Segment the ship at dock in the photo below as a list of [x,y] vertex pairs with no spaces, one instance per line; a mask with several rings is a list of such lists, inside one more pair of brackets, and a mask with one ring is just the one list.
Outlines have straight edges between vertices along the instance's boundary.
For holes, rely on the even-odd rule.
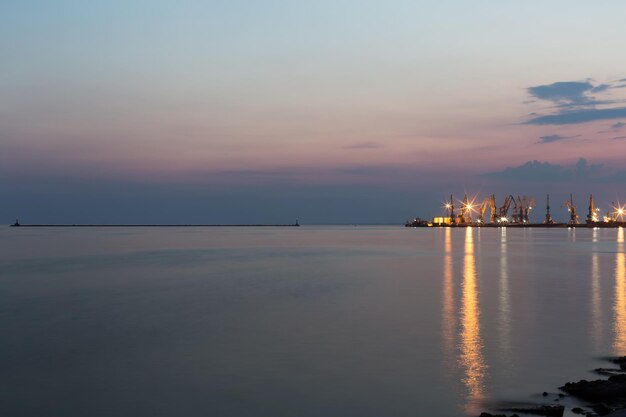
[[542,227],[546,228],[571,227],[601,227],[605,228],[626,227],[626,206],[613,203],[605,215],[601,215],[601,209],[597,207],[592,194],[589,198],[588,212],[584,221],[580,221],[572,193],[560,206],[567,209],[569,221],[560,223],[554,221],[551,213],[550,196],[546,194],[546,206],[544,220],[538,223],[530,222],[530,215],[536,203],[534,198],[525,195],[516,197],[509,195],[504,198],[501,205],[497,206],[495,194],[491,194],[481,202],[477,203],[475,198],[470,200],[466,193],[463,200],[456,201],[456,208],[454,197],[450,194],[450,200],[445,202],[443,206],[443,215],[434,217],[428,220],[417,217],[405,222],[405,227]]

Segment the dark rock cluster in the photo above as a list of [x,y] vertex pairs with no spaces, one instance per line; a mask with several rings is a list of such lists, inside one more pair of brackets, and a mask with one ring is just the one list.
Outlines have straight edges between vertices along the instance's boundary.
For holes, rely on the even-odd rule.
[[510,415],[504,414],[493,414],[486,412],[481,413],[479,417],[519,417],[518,413],[525,415],[535,415],[551,417],[562,417],[564,412],[564,406],[560,405],[529,405],[527,406],[513,407],[500,409],[499,411],[511,412],[515,413]]
[[[607,416],[612,417],[626,417],[626,356],[608,359],[613,363],[619,366],[619,368],[601,368],[594,370],[598,374],[609,378],[590,381],[584,379],[577,382],[569,382],[558,388],[562,391],[574,397],[587,403],[583,406],[571,408],[571,412],[587,417]],[[551,417],[562,417],[566,408],[561,405],[537,405],[528,407],[499,409],[498,411],[512,412],[517,414],[492,414],[485,412],[479,417],[518,417],[518,413],[528,415],[539,415]],[[566,395],[561,393],[553,401],[558,401]],[[542,396],[547,397],[548,393],[543,391]]]

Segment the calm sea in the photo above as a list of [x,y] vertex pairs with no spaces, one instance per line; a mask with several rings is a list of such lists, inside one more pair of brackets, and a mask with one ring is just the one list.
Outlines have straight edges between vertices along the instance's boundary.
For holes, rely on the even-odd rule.
[[494,401],[537,401],[543,391],[556,392],[556,387],[569,380],[593,377],[591,369],[606,365],[600,357],[626,354],[626,260],[623,229],[412,229],[398,227],[199,228],[6,229],[0,231],[0,416],[300,416],[453,416],[476,415]]

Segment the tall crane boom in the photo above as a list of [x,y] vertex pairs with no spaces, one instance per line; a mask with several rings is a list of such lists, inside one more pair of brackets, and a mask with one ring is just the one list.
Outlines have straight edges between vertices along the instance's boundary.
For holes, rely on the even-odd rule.
[[508,213],[508,211],[511,205],[514,200],[514,196],[510,195],[505,198],[505,199],[502,206],[499,209],[499,218],[500,220],[505,219],[507,219]]
[[530,213],[533,208],[535,204],[535,198],[524,195],[523,198],[523,205],[522,222],[527,223],[529,222],[529,219]]
[[488,206],[488,202],[489,198],[488,196],[486,199],[482,201],[478,208],[478,218],[477,220],[479,224],[484,224],[484,215],[486,210]]
[[586,219],[586,223],[591,224],[599,221],[598,217],[598,213],[596,213],[600,210],[596,208],[595,202],[593,198],[593,195],[590,195],[589,201],[588,214]]
[[548,193],[547,198],[546,214],[545,217],[544,224],[552,224],[554,223],[550,213],[550,202],[549,195]]
[[523,207],[521,199],[519,195],[518,195],[516,199],[513,201],[515,202],[512,215],[512,223],[520,223],[522,222],[523,212]]
[[478,207],[478,223],[485,224],[485,219],[484,219],[487,209],[491,210],[490,211],[489,223],[495,223],[497,216],[497,211],[495,203],[495,195],[492,194],[484,199]]
[[497,215],[497,211],[495,199],[495,195],[493,194],[488,198],[489,202],[488,203],[490,211],[490,223],[494,224],[495,222],[496,224]]
[[472,205],[469,200],[467,194],[465,194],[464,198],[461,205],[459,217],[458,215],[458,223],[462,224],[467,223],[472,223],[471,214],[473,208]]
[[570,214],[570,219],[568,223],[568,224],[572,225],[579,224],[578,219],[579,217],[576,212],[576,207],[573,202],[573,196],[574,195],[570,194],[570,199],[565,201],[562,205],[562,207],[566,207],[568,211]]

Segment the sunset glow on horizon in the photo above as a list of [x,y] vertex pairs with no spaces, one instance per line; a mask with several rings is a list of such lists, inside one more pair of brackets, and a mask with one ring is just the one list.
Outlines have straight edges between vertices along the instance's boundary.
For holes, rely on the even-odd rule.
[[[56,189],[70,199],[81,197],[60,186],[64,181],[115,182],[120,190],[137,183],[164,186],[230,187],[229,192],[244,196],[246,187],[328,187],[390,187],[401,193],[408,185],[472,188],[474,193],[492,185],[494,173],[503,173],[509,187],[523,187],[528,177],[554,188],[559,184],[558,172],[570,172],[583,157],[591,169],[580,181],[599,180],[608,199],[620,191],[616,180],[626,176],[626,58],[620,52],[626,31],[621,21],[626,5],[616,0],[593,6],[585,2],[558,1],[511,4],[490,1],[430,3],[399,1],[390,3],[348,1],[311,3],[272,1],[257,4],[243,1],[125,2],[115,1],[95,4],[67,2],[15,2],[5,6],[0,21],[3,72],[0,76],[0,159],[1,187],[12,192],[18,183],[21,190],[1,215],[10,217],[27,210],[22,198],[53,177]],[[386,215],[382,206],[377,217],[394,219],[399,213]]]

